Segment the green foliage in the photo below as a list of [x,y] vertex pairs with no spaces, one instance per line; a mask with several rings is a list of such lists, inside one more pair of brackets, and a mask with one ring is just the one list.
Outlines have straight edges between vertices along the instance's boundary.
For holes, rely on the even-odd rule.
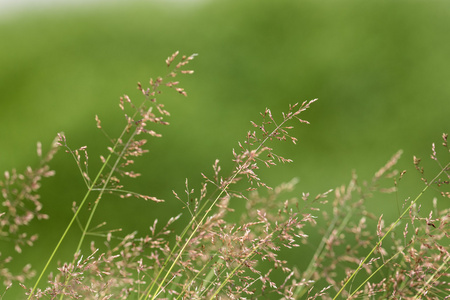
[[[290,141],[296,144],[298,139],[291,135],[293,120],[308,124],[301,116],[317,99],[290,106],[279,121],[267,107],[260,122],[251,122],[253,128],[232,152],[234,167],[225,176],[218,159],[214,163],[212,176],[202,173],[203,183],[196,191],[186,178],[185,187],[186,198],[173,191],[174,196],[188,213],[181,232],[171,228],[182,214],[172,216],[162,228],[157,226],[159,218],[155,218],[148,233],[141,234],[109,228],[105,222],[98,223],[97,211],[107,199],[106,194],[117,195],[125,203],[131,197],[159,204],[164,200],[127,189],[122,178],[134,179],[142,175],[133,169],[136,159],[149,151],[144,147],[147,142],[161,137],[158,126],[169,125],[167,118],[170,114],[160,99],[164,88],[172,89],[182,95],[187,96],[176,77],[195,72],[185,68],[196,56],[183,56],[177,61],[178,51],[166,59],[168,70],[164,77],[150,78],[148,89],[138,82],[138,89],[145,98],[139,105],[127,95],[120,97],[119,106],[123,113],[125,126],[116,139],[105,130],[99,117],[95,117],[98,127],[109,140],[108,155],[100,155],[101,167],[93,173],[86,145],[72,150],[63,133],[59,133],[48,155],[43,156],[40,143],[37,150],[41,163],[38,169],[28,168],[24,174],[6,171],[1,184],[4,210],[0,214],[0,232],[4,242],[21,255],[23,246],[33,246],[38,235],[29,236],[23,229],[34,219],[45,219],[49,216],[41,213],[42,206],[38,192],[41,178],[54,175],[47,165],[60,146],[73,156],[86,189],[83,197],[72,205],[73,214],[42,269],[37,271],[37,279],[31,288],[26,285],[35,274],[29,263],[17,274],[9,269],[15,255],[2,258],[0,264],[6,293],[15,284],[26,290],[27,299],[55,298],[156,299],[164,298],[195,299],[280,297],[284,299],[317,298],[329,299],[377,296],[418,299],[425,295],[437,300],[448,291],[448,264],[450,257],[447,247],[450,210],[437,208],[437,198],[433,200],[434,210],[425,218],[417,207],[418,201],[431,186],[444,197],[450,198],[448,190],[450,162],[441,159],[441,152],[450,153],[447,134],[442,135],[442,149],[433,143],[431,156],[441,171],[431,179],[426,176],[419,158],[414,157],[414,165],[426,187],[412,200],[406,198],[401,208],[398,202],[399,217],[386,228],[383,214],[379,217],[375,233],[368,221],[377,219],[364,205],[375,192],[393,193],[407,171],[399,173],[394,169],[403,151],[398,152],[375,174],[370,182],[359,183],[355,174],[348,186],[337,187],[334,194],[332,218],[323,210],[326,230],[307,267],[303,269],[295,259],[283,260],[281,249],[292,249],[311,244],[304,230],[317,224],[318,215],[333,189],[311,198],[309,192],[283,201],[283,191],[293,191],[296,179],[272,189],[260,177],[260,166],[269,168],[293,161],[274,152],[273,143]],[[56,256],[68,238],[77,243],[71,250],[73,257],[71,262],[58,262],[58,267],[52,271]],[[394,186],[385,189],[379,182],[384,178],[394,178]],[[80,238],[69,238],[76,224],[81,232]],[[232,203],[245,202],[245,209],[235,210]],[[399,226],[404,222],[403,237],[397,237]],[[47,284],[40,288],[44,276],[48,277]],[[375,276],[383,271],[385,275],[381,280]],[[268,195],[261,194],[261,189],[268,189]],[[392,245],[383,242],[390,236]],[[120,220],[126,220],[126,215],[122,214]],[[409,233],[409,224],[414,231]]]
[[[138,95],[130,87],[147,76],[164,72],[156,61],[179,47],[185,53],[199,52],[202,60],[192,62],[196,72],[195,80],[186,78],[184,86],[190,93],[189,101],[168,100],[166,105],[173,117],[171,130],[161,130],[165,138],[152,143],[149,150],[159,156],[156,160],[150,155],[139,160],[135,170],[143,174],[140,183],[129,182],[130,189],[164,199],[173,199],[171,189],[182,190],[186,176],[195,187],[203,180],[198,174],[207,169],[218,157],[225,168],[231,168],[231,153],[224,150],[236,147],[236,137],[241,135],[243,128],[251,128],[248,119],[257,119],[257,112],[269,106],[275,112],[282,112],[290,101],[320,98],[315,110],[305,113],[312,124],[307,130],[293,129],[302,147],[279,146],[280,152],[293,159],[296,165],[261,171],[261,177],[270,185],[275,186],[294,177],[300,177],[300,190],[315,194],[346,181],[353,168],[365,179],[393,153],[402,148],[407,159],[415,153],[426,154],[437,133],[449,131],[447,103],[450,89],[446,81],[450,67],[447,59],[450,43],[445,37],[449,21],[447,1],[380,1],[368,3],[353,0],[335,1],[284,1],[219,1],[179,5],[156,6],[140,3],[76,11],[57,11],[7,19],[0,22],[0,35],[5,42],[0,46],[1,140],[0,170],[23,169],[34,155],[34,140],[50,141],[56,132],[64,131],[73,145],[88,145],[91,158],[103,154],[103,134],[93,132],[94,117],[97,113],[112,132],[120,130],[122,115],[111,105],[120,94]],[[83,182],[77,175],[76,168],[60,154],[53,162],[58,176],[50,178],[41,190],[44,213],[52,216],[47,222],[34,222],[30,233],[59,231],[54,234],[41,236],[35,246],[25,254],[37,269],[43,267],[41,252],[49,253],[72,213],[68,207],[80,198]],[[143,210],[139,201],[124,202],[109,197],[97,213],[99,220],[106,220],[111,228],[121,227],[126,232],[146,232],[150,223],[141,221],[159,216],[164,223],[183,206],[175,200]],[[398,193],[376,198],[366,204],[370,211],[391,221],[399,216],[398,202],[421,191],[414,176],[406,176]],[[76,246],[69,243],[61,248],[59,260],[66,260]],[[97,159],[91,159],[90,168],[96,171],[101,165]],[[409,159],[400,161],[400,169],[408,169]],[[302,255],[313,257],[312,250],[302,249]],[[431,201],[424,201],[424,210],[432,209]],[[429,165],[430,173],[440,171],[437,166]],[[309,259],[297,263],[307,268]],[[291,252],[286,254],[287,258],[299,257]],[[123,215],[132,216],[123,224]],[[311,232],[312,239],[320,239]]]

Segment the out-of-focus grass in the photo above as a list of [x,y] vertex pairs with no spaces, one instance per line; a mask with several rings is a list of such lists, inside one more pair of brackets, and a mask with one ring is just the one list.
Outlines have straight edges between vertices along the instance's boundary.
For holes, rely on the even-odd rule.
[[[171,195],[171,189],[182,190],[186,176],[195,185],[217,157],[230,167],[231,150],[250,127],[249,120],[258,120],[258,113],[267,106],[279,113],[290,103],[315,98],[320,99],[305,115],[311,126],[297,126],[298,146],[287,145],[281,152],[294,159],[294,164],[263,171],[267,184],[274,185],[294,177],[300,177],[299,191],[319,192],[348,181],[352,169],[356,169],[362,178],[368,178],[401,147],[405,152],[400,168],[411,167],[413,153],[427,158],[431,143],[438,140],[441,133],[450,129],[449,112],[450,45],[447,29],[450,24],[447,1],[382,1],[363,3],[355,0],[331,1],[283,1],[226,1],[164,6],[147,5],[142,3],[82,11],[56,11],[46,14],[28,15],[0,23],[0,90],[1,94],[0,127],[0,168],[4,170],[16,167],[20,170],[36,161],[34,154],[35,141],[49,143],[58,131],[64,131],[73,147],[88,145],[91,169],[96,169],[98,155],[103,153],[107,142],[95,128],[94,115],[99,114],[105,128],[113,135],[125,123],[117,108],[118,96],[126,93],[136,100],[140,97],[134,88],[136,83],[164,73],[164,58],[176,50],[186,54],[200,53],[193,65],[195,75],[181,80],[189,95],[186,101],[168,91],[163,96],[171,114],[171,126],[164,128],[164,139],[150,141],[150,154],[136,166],[144,175],[133,184],[135,189],[167,200],[167,204],[143,204],[138,200],[122,200],[113,198],[103,206],[99,220],[107,219],[111,227],[122,227],[126,230],[146,230],[155,216],[174,216],[180,208]],[[41,257],[46,245],[52,248],[60,232],[51,228],[61,228],[71,214],[71,202],[79,200],[83,187],[72,159],[61,152],[53,163],[58,175],[44,182],[43,201],[50,220],[36,225],[32,232],[45,230],[52,234],[41,235],[41,242],[31,250]],[[396,215],[396,197],[387,196],[373,204],[376,213]],[[398,196],[401,201],[415,191],[416,175],[410,174],[412,180]]]

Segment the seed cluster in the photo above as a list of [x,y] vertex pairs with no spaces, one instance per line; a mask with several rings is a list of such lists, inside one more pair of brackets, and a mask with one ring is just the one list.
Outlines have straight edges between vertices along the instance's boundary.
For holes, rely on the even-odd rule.
[[[450,299],[449,270],[450,209],[445,204],[449,197],[450,165],[447,133],[442,136],[442,147],[432,144],[431,158],[439,168],[439,173],[432,178],[426,176],[420,159],[414,156],[413,163],[424,184],[422,192],[416,198],[408,198],[398,205],[398,218],[394,221],[370,213],[366,207],[367,201],[377,201],[382,194],[395,195],[406,172],[393,169],[403,153],[398,152],[367,181],[360,181],[355,172],[349,183],[313,196],[305,192],[294,196],[297,178],[272,188],[262,180],[258,174],[261,166],[268,168],[293,161],[276,153],[274,149],[279,142],[290,141],[295,144],[299,141],[290,134],[293,121],[309,124],[299,116],[318,99],[289,106],[279,119],[267,108],[261,114],[261,122],[250,122],[253,127],[232,151],[234,166],[225,172],[217,159],[213,164],[211,171],[202,173],[203,181],[198,188],[192,188],[186,179],[184,193],[173,191],[174,201],[181,201],[190,218],[181,233],[173,230],[173,222],[180,222],[181,214],[177,213],[165,224],[159,225],[158,219],[150,220],[148,233],[123,233],[117,229],[99,234],[91,223],[105,193],[150,200],[147,204],[154,205],[164,200],[125,189],[121,181],[124,177],[137,178],[140,174],[132,170],[136,158],[146,154],[147,138],[161,137],[156,126],[167,125],[170,114],[159,100],[164,87],[186,96],[186,92],[175,79],[179,74],[193,74],[192,70],[184,69],[196,56],[180,56],[177,51],[166,59],[167,76],[150,79],[148,88],[138,87],[145,99],[138,105],[126,94],[118,100],[124,116],[124,130],[114,139],[106,132],[99,117],[95,117],[97,126],[110,140],[106,155],[100,157],[102,165],[94,177],[90,169],[87,146],[71,149],[64,134],[60,133],[45,158],[39,143],[38,152],[41,162],[37,169],[28,168],[22,175],[15,171],[5,173],[0,185],[2,196],[0,215],[0,241],[20,253],[24,245],[32,246],[38,235],[29,235],[24,229],[33,219],[46,219],[38,194],[41,178],[54,175],[47,164],[60,146],[74,158],[87,189],[85,198],[73,204],[74,215],[44,269],[37,273],[28,265],[17,275],[7,269],[13,258],[0,256],[0,277],[5,287],[4,296],[14,282],[21,285],[30,299],[312,299]],[[75,221],[80,223],[81,237],[72,257],[52,271],[46,269]],[[439,207],[437,198],[433,198],[433,211],[423,213],[418,199],[428,198],[427,189],[435,189],[444,201],[444,208]],[[319,242],[309,238],[310,232],[320,232]],[[95,194],[95,202],[86,209],[86,204],[91,194]],[[305,247],[314,249],[312,257],[306,256]],[[84,213],[88,217],[84,224],[77,216]],[[90,234],[97,236],[96,242],[87,240]],[[37,276],[34,286],[30,285],[30,278]],[[48,279],[45,286],[41,280],[44,276]]]

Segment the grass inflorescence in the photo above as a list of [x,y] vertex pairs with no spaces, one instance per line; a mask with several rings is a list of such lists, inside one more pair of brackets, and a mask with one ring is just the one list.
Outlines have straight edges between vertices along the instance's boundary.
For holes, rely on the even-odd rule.
[[[227,172],[223,170],[218,159],[213,163],[211,171],[202,173],[203,182],[194,189],[186,178],[184,193],[173,191],[173,201],[181,201],[190,218],[180,232],[173,230],[173,223],[182,220],[178,211],[162,227],[155,218],[148,224],[150,233],[141,235],[136,232],[124,233],[113,231],[97,234],[99,226],[92,225],[105,194],[113,194],[123,198],[134,197],[158,204],[162,199],[127,189],[121,182],[122,177],[136,178],[142,175],[132,169],[135,158],[147,154],[146,139],[162,137],[157,126],[169,125],[167,118],[170,114],[160,99],[164,88],[172,89],[184,96],[188,95],[176,79],[183,74],[193,74],[192,70],[186,68],[196,55],[182,56],[177,52],[166,59],[167,75],[149,80],[149,87],[137,86],[144,99],[139,105],[127,95],[120,98],[119,106],[124,116],[124,129],[117,137],[111,137],[104,129],[100,119],[96,116],[97,126],[109,139],[106,155],[100,157],[101,167],[96,173],[89,169],[89,158],[86,145],[73,149],[64,133],[59,133],[48,154],[44,156],[38,143],[39,168],[28,168],[22,175],[15,171],[5,173],[0,185],[2,192],[2,207],[0,213],[0,238],[18,254],[24,246],[32,246],[38,235],[30,235],[23,229],[34,219],[46,219],[38,193],[41,178],[54,175],[48,165],[58,148],[62,148],[73,157],[86,186],[85,195],[72,206],[73,215],[41,270],[35,270],[28,264],[18,275],[9,270],[13,258],[0,256],[1,278],[4,286],[1,298],[8,298],[8,289],[14,284],[22,285],[27,299],[343,299],[449,299],[449,234],[450,208],[438,209],[438,198],[433,199],[433,211],[423,213],[420,202],[428,188],[438,190],[444,202],[449,200],[450,169],[448,135],[443,133],[440,145],[433,144],[431,157],[441,170],[430,177],[426,176],[420,158],[414,157],[413,164],[421,176],[423,190],[400,203],[397,220],[387,224],[384,218],[370,213],[364,204],[377,192],[396,193],[406,171],[399,172],[394,168],[402,153],[398,152],[368,181],[360,181],[355,172],[349,183],[313,196],[305,192],[296,197],[288,196],[295,192],[296,178],[272,188],[259,177],[258,169],[292,161],[275,151],[278,141],[298,142],[291,132],[294,122],[309,124],[301,116],[317,99],[289,106],[279,119],[268,108],[263,111],[259,122],[251,122],[253,127],[232,151],[234,167]],[[281,249],[302,248],[310,243],[308,233],[314,230],[322,237],[318,245],[313,245],[315,251],[306,268],[300,268],[298,262],[282,258]],[[52,262],[76,223],[81,232],[71,257],[51,271]],[[243,209],[233,209],[232,201],[244,201]],[[380,182],[387,179],[393,184],[387,187]],[[91,196],[96,200],[87,207]]]

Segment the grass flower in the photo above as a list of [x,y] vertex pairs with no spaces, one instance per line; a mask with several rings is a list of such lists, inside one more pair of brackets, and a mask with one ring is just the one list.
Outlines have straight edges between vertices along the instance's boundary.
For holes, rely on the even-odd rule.
[[[340,299],[449,299],[449,238],[450,208],[439,209],[437,202],[449,200],[450,169],[448,135],[443,133],[441,145],[432,145],[431,158],[441,170],[431,177],[427,176],[419,158],[414,157],[413,164],[421,176],[423,188],[419,194],[405,200],[399,209],[398,219],[391,223],[367,210],[366,202],[380,193],[396,193],[406,171],[398,172],[395,167],[403,152],[398,152],[367,181],[361,181],[354,172],[349,183],[313,196],[306,192],[294,197],[297,178],[272,188],[261,179],[258,170],[293,161],[277,153],[277,143],[287,141],[297,144],[298,140],[290,133],[294,123],[309,124],[301,115],[318,99],[292,105],[278,118],[268,107],[262,112],[260,121],[251,123],[253,127],[232,151],[234,167],[225,172],[217,159],[210,170],[202,173],[203,182],[194,189],[186,179],[184,193],[173,191],[173,201],[181,201],[190,218],[179,233],[172,225],[181,221],[179,212],[160,226],[157,219],[150,221],[148,233],[110,231],[97,235],[98,226],[92,225],[105,194],[113,194],[123,198],[134,197],[158,204],[164,200],[127,189],[121,182],[124,177],[138,178],[141,174],[133,170],[135,159],[149,152],[146,147],[150,139],[162,137],[157,127],[169,125],[169,113],[161,100],[165,88],[184,96],[188,95],[177,80],[180,75],[194,74],[187,66],[196,56],[180,56],[177,51],[166,59],[167,75],[149,80],[149,87],[137,83],[144,100],[139,104],[126,95],[119,99],[119,107],[123,112],[124,129],[114,139],[104,128],[100,119],[96,116],[97,127],[110,139],[105,154],[100,157],[102,164],[97,173],[89,168],[88,148],[84,146],[73,149],[63,133],[59,133],[47,155],[43,157],[40,143],[37,149],[41,164],[35,169],[29,168],[21,175],[17,171],[5,172],[0,185],[2,195],[0,217],[0,239],[20,254],[23,246],[32,246],[37,237],[22,230],[34,219],[46,219],[38,194],[41,178],[55,175],[48,165],[58,148],[62,148],[73,157],[86,187],[85,195],[73,205],[73,214],[42,270],[34,270],[27,264],[18,275],[8,270],[13,258],[0,256],[0,277],[4,285],[4,291],[0,299],[8,297],[8,290],[12,284],[21,284],[28,299]],[[81,234],[72,256],[52,271],[50,266],[75,223],[81,227]],[[306,268],[300,268],[298,262],[285,259],[282,252],[307,246],[313,246],[315,251]],[[442,199],[433,198],[433,211],[423,213],[420,203],[429,188],[438,190]],[[317,231],[322,238],[317,245],[311,242],[308,233]],[[234,210],[235,202],[242,203],[243,210]],[[90,207],[86,208],[89,197],[96,199]],[[94,234],[98,239],[88,240]]]

